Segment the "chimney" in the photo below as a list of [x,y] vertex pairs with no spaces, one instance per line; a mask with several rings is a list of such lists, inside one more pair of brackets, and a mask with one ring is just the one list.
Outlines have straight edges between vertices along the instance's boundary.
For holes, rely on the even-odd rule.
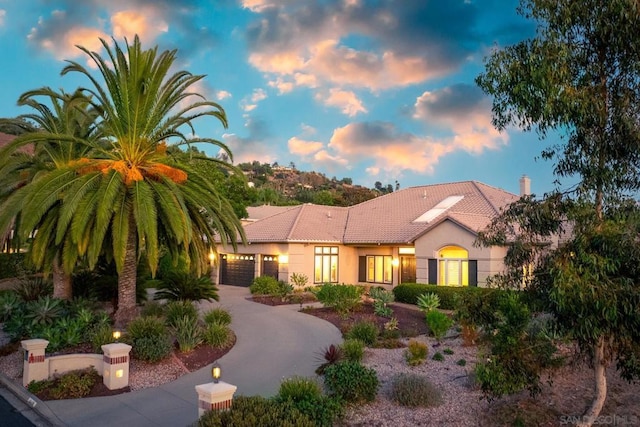
[[532,195],[531,194],[531,179],[526,175],[524,175],[520,178],[519,182],[520,186],[520,196]]

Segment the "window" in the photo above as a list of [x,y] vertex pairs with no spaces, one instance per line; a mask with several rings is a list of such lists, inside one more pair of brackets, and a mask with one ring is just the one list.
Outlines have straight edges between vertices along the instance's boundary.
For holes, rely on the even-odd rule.
[[469,286],[469,268],[468,251],[462,248],[455,246],[448,246],[441,249],[438,254],[438,285],[457,286]]
[[392,256],[366,256],[367,270],[366,281],[374,283],[392,283],[392,275],[393,269],[392,260]]
[[314,248],[314,283],[338,283],[338,247],[332,246],[319,246]]

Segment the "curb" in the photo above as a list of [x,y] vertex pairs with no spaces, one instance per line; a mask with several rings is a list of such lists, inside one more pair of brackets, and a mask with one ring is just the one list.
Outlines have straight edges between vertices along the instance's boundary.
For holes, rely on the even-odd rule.
[[[31,422],[38,426],[43,426],[64,427],[65,425],[51,410],[48,406],[37,397],[29,392],[26,388],[17,384],[2,373],[0,373],[0,384],[4,387],[27,407],[26,411],[21,411]],[[32,415],[30,418],[27,413],[31,411],[34,412],[39,419],[34,420]]]

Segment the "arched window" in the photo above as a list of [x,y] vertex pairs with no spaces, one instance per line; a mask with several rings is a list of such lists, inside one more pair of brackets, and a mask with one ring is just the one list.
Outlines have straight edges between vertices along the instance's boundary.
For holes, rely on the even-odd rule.
[[438,253],[438,285],[455,286],[469,286],[469,267],[468,252],[466,249],[456,246],[445,246]]

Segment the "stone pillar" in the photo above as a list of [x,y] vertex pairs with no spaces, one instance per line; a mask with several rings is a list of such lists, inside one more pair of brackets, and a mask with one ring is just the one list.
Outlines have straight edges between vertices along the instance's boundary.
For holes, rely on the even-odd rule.
[[23,386],[27,386],[31,381],[39,381],[48,379],[49,375],[49,367],[45,355],[46,348],[50,342],[43,339],[31,339],[21,341],[21,345],[24,350],[23,375]]
[[208,411],[213,410],[221,411],[230,409],[232,405],[233,396],[238,387],[221,381],[217,383],[208,383],[194,386],[198,395],[198,416],[200,417]]
[[100,346],[104,354],[103,359],[103,382],[109,390],[113,390],[123,388],[129,385],[129,354],[131,350],[132,346],[122,343],[113,343]]

